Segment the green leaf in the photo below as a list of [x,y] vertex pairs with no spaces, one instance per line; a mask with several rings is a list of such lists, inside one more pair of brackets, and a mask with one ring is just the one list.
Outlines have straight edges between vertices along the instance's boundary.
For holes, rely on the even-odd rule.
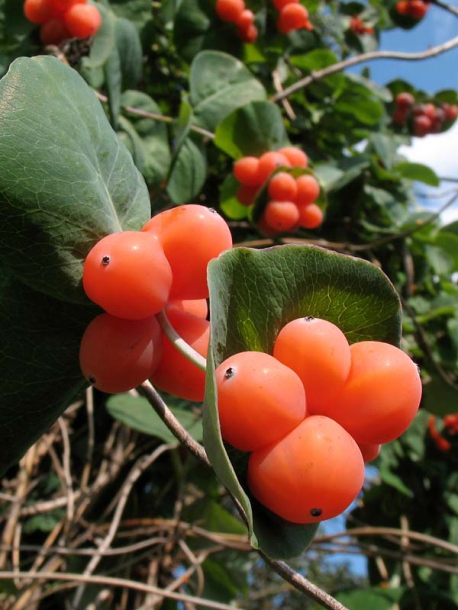
[[118,129],[118,121],[121,104],[122,78],[122,71],[121,58],[117,47],[115,45],[112,49],[109,57],[103,68],[105,84],[107,92],[109,115],[112,127],[116,130]]
[[458,396],[458,390],[457,386],[447,382],[436,373],[429,372],[429,379],[423,386],[422,406],[431,413],[437,415],[442,415],[453,414],[457,412]]
[[403,178],[410,180],[417,181],[433,186],[439,186],[440,182],[435,172],[428,166],[418,163],[403,162],[395,166],[394,170],[401,174]]
[[221,209],[227,217],[233,220],[241,220],[248,217],[249,209],[248,207],[240,203],[236,196],[237,191],[240,186],[240,184],[235,177],[232,172],[226,177],[221,187],[220,196],[220,207]]
[[82,58],[83,70],[93,70],[102,67],[108,59],[115,45],[115,22],[116,20],[111,10],[99,3],[97,7],[102,16],[102,24],[94,37],[90,46],[90,51],[88,56]]
[[280,110],[274,103],[263,101],[250,103],[235,111],[219,124],[216,130],[214,143],[222,150],[234,158],[238,158],[248,155],[258,156],[269,150],[275,150],[289,144]]
[[191,65],[190,80],[190,102],[194,110],[194,116],[197,124],[213,132],[218,124],[229,114],[237,108],[253,101],[265,100],[266,92],[263,86],[252,74],[242,62],[227,54],[214,51],[203,51],[197,55]]
[[375,587],[338,593],[335,597],[343,604],[353,610],[382,610],[392,610],[393,606],[401,597],[404,592],[403,588],[390,589],[378,587]]
[[251,543],[256,548],[260,548],[272,557],[285,558],[299,555],[310,542],[316,530],[315,525],[294,526],[273,516],[251,498],[244,482],[246,470],[246,455],[232,449],[229,455],[221,439],[217,411],[217,400],[213,369],[232,354],[246,350],[256,350],[271,353],[276,336],[281,328],[292,319],[306,315],[325,318],[341,328],[351,343],[367,339],[385,341],[397,344],[400,337],[400,308],[398,296],[386,276],[375,266],[365,261],[309,246],[280,246],[259,251],[243,248],[228,251],[210,263],[208,270],[210,292],[212,341],[208,356],[206,394],[203,420],[204,432],[204,444],[217,476],[238,500],[246,515]]
[[96,314],[92,308],[61,302],[28,287],[3,269],[0,281],[0,394],[2,398],[0,405],[0,472],[4,473],[6,469],[20,459],[25,452],[57,419],[86,384],[80,370],[78,358],[80,340],[86,326]]
[[122,76],[122,88],[126,89],[135,87],[140,79],[142,72],[142,47],[138,32],[134,24],[128,20],[123,18],[118,18],[115,23],[115,29],[116,45],[119,56]]
[[81,77],[73,70],[55,58],[42,56],[33,58],[20,58],[13,62],[8,73],[0,82],[0,98],[8,101],[0,112],[0,166],[0,256],[19,278],[34,288],[63,300],[88,303],[81,286],[82,262],[92,246],[105,235],[124,229],[139,229],[150,217],[149,197],[143,178],[135,167],[131,156],[110,127],[100,103]]
[[[138,166],[148,185],[153,186],[158,186],[166,176],[170,166],[171,158],[168,136],[167,127],[165,123],[151,118],[139,116],[133,113],[129,115],[129,121],[138,136],[138,140],[141,147],[143,161],[141,167]],[[153,113],[158,115],[162,114],[156,103],[147,95],[139,91],[127,91],[122,94],[121,101],[123,107],[132,107],[142,111]]]
[[184,141],[174,161],[172,170],[170,174],[167,186],[167,192],[174,203],[179,204],[190,202],[200,191],[206,179],[207,173],[206,149],[201,137],[191,133]]
[[223,51],[235,56],[239,55],[244,45],[236,33],[234,25],[223,21],[217,17],[213,3],[206,0],[181,0],[174,22],[173,38],[178,51],[185,60],[190,62],[196,54],[203,50],[208,49]]
[[[142,433],[156,437],[168,443],[175,442],[179,442],[154,411],[152,407],[145,398],[128,394],[120,394],[109,397],[106,403],[106,407],[111,416],[131,428]],[[200,420],[191,410],[177,407],[170,407],[170,409],[177,418],[183,427],[199,442],[202,438],[202,425]]]

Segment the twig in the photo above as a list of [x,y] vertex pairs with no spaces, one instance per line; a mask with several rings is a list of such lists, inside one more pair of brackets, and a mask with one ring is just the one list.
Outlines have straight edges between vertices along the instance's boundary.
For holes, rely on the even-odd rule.
[[330,595],[312,583],[304,577],[295,571],[287,564],[283,561],[273,560],[262,552],[258,551],[260,555],[271,568],[285,580],[298,589],[306,593],[311,598],[317,602],[323,607],[329,610],[349,610],[343,605]]
[[[175,119],[172,117],[156,113],[151,112],[133,107],[132,106],[124,105],[122,109],[135,115],[154,120],[160,122],[169,123],[167,124],[173,123]],[[215,139],[215,134],[203,128],[193,124],[191,124],[189,128],[191,132],[192,131],[209,139]],[[108,98],[104,95],[96,91],[95,92],[97,98],[102,102],[107,102]]]
[[[103,557],[105,552],[109,549],[117,531],[126,504],[131,491],[135,483],[145,470],[165,452],[175,448],[176,444],[162,444],[150,454],[139,459],[132,469],[121,490],[120,498],[107,535],[100,546],[97,553],[91,560],[84,571],[83,576],[88,576],[92,574]],[[82,586],[77,589],[72,605],[74,609],[78,607],[84,592],[84,586]]]
[[[161,418],[174,435],[178,439],[200,460],[207,466],[212,467],[204,448],[192,438],[170,411],[150,382],[146,381],[137,388],[140,393],[145,396]],[[258,551],[268,564],[281,576],[291,584],[298,590],[315,600],[328,610],[348,610],[336,600],[318,587],[297,573],[284,562],[270,559],[260,551]],[[236,498],[232,497],[242,517],[245,516]]]
[[66,518],[67,518],[64,530],[64,535],[67,536],[69,531],[70,526],[73,520],[75,508],[75,504],[73,486],[71,472],[71,452],[68,431],[64,421],[62,417],[58,417],[58,422],[60,430],[62,436],[63,452],[62,464],[65,486],[65,490],[68,501],[66,507]]
[[153,593],[165,598],[185,602],[190,602],[202,607],[211,608],[215,610],[234,610],[234,606],[225,604],[188,595],[167,591],[151,585],[147,585],[131,580],[100,575],[94,576],[87,576],[76,573],[64,573],[42,572],[35,574],[30,574],[26,572],[1,571],[0,574],[0,580],[8,580],[14,578],[55,581],[59,580],[72,582],[72,586],[77,586],[77,583],[82,583],[108,586],[126,588],[142,592]]
[[458,46],[458,36],[444,43],[436,46],[422,52],[410,53],[391,51],[378,51],[363,53],[357,56],[351,57],[315,72],[277,93],[271,99],[272,102],[278,102],[299,90],[304,88],[313,82],[320,80],[330,75],[350,67],[364,62],[382,59],[390,59],[410,61],[417,61],[434,57],[453,49]]
[[137,387],[138,392],[148,400],[161,419],[178,440],[196,457],[204,464],[209,467],[211,466],[204,448],[196,441],[180,423],[167,406],[153,386],[149,381],[145,381],[141,385]]

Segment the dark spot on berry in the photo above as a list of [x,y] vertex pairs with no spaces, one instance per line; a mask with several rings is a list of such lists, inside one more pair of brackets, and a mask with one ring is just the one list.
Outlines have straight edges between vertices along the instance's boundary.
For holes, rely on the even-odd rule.
[[310,515],[313,517],[319,517],[322,513],[322,509],[320,508],[312,508],[310,511]]
[[315,318],[312,316],[305,316],[304,319],[304,321],[309,322],[314,320]]
[[94,385],[96,382],[97,381],[95,377],[94,376],[90,376],[89,375],[88,380],[91,384],[92,385]]
[[229,379],[234,375],[235,371],[233,367],[228,367],[225,372],[224,374],[224,378],[226,379]]
[[110,262],[110,256],[106,255],[102,257],[101,264],[105,266],[107,266]]

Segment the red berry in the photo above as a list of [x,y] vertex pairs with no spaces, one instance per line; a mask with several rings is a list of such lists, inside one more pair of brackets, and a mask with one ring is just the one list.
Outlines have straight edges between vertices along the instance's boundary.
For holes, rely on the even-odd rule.
[[261,185],[263,181],[259,179],[258,175],[259,163],[259,158],[251,156],[246,156],[234,162],[233,171],[235,177],[242,185],[253,187]]
[[297,186],[296,179],[291,175],[286,172],[278,172],[271,177],[268,184],[268,194],[271,199],[278,201],[295,201],[297,193]]
[[23,8],[25,17],[32,23],[42,25],[56,17],[57,13],[51,6],[48,0],[25,0]]
[[406,353],[391,344],[374,341],[364,341],[350,345],[351,357],[351,368],[344,385],[336,399],[320,406],[320,413],[332,418],[343,426],[353,437],[357,443],[370,444],[381,444],[389,442],[400,436],[408,427],[417,413],[422,395],[422,384],[417,367]]
[[248,44],[254,43],[257,38],[258,34],[258,28],[253,24],[251,24],[246,27],[238,27],[238,34],[242,41]]
[[274,344],[273,355],[281,362],[295,371],[301,379],[305,389],[309,413],[320,413],[319,409],[322,404],[326,405],[334,400],[343,387],[350,371],[351,363],[351,356],[350,347],[344,333],[335,325],[327,320],[310,317],[304,317],[290,321],[280,331]]
[[304,28],[308,29],[312,29],[308,18],[309,14],[307,9],[300,4],[292,4],[290,3],[283,7],[280,12],[277,21],[277,28],[280,33],[286,34],[292,31]]
[[72,5],[64,14],[65,24],[72,37],[84,39],[94,35],[97,32],[101,25],[102,20],[101,15],[96,6],[88,4],[83,4],[80,3]]
[[263,154],[262,154],[259,160],[257,175],[258,184],[262,184],[266,182],[274,170],[280,167],[290,167],[291,165],[286,156],[278,151],[269,151]]
[[308,166],[308,158],[305,152],[295,147],[291,146],[282,148],[277,152],[281,153],[286,157],[290,163],[292,167],[300,167],[304,168]]
[[285,232],[293,230],[297,227],[299,220],[299,212],[295,203],[286,201],[269,201],[264,210],[262,218],[266,226],[272,229],[276,232]]
[[240,17],[241,13],[245,10],[245,4],[244,0],[217,0],[215,8],[218,16],[221,20],[234,23],[237,23],[237,21]]
[[39,35],[41,41],[43,45],[58,45],[64,40],[71,38],[71,34],[67,29],[63,21],[59,18],[54,18],[41,25]]
[[396,104],[398,108],[405,109],[411,109],[415,102],[415,98],[414,97],[411,93],[407,92],[402,92],[395,96],[395,104]]
[[306,399],[303,385],[296,373],[269,354],[255,351],[239,352],[230,357],[218,366],[215,374],[218,396],[218,410],[222,436],[225,441],[241,451],[252,451],[266,445],[279,440],[291,431],[304,419],[306,412]]
[[419,115],[414,117],[413,122],[413,134],[417,137],[423,137],[430,133],[432,128],[432,120],[428,116],[424,115]]
[[351,436],[338,424],[330,418],[312,415],[306,418],[291,432],[280,441],[253,452],[250,457],[248,465],[248,485],[255,498],[270,510],[289,522],[301,524],[314,523],[334,517],[343,512],[357,497],[362,487],[364,479],[364,463],[360,449]]
[[88,326],[81,340],[79,355],[80,365],[84,376],[94,387],[104,392],[110,393],[127,392],[150,377],[158,365],[162,355],[162,340],[160,326],[154,316],[141,320],[124,320],[105,313],[96,317]]
[[300,176],[296,179],[297,191],[295,202],[301,206],[313,203],[318,197],[320,193],[320,186],[318,182],[314,176],[307,174]]
[[133,320],[146,318],[159,312],[167,302],[172,282],[172,271],[158,239],[153,234],[137,231],[125,231],[109,235],[99,241],[87,255],[84,265],[82,282],[85,292],[90,299],[114,316]]
[[257,191],[258,191],[258,187],[252,187],[246,186],[242,184],[237,190],[236,197],[241,204],[248,206],[252,205],[255,199]]
[[176,207],[165,211],[155,216],[142,228],[142,232],[151,233],[158,237],[172,270],[173,278],[169,298],[186,299],[199,299],[208,297],[207,270],[208,263],[224,251],[232,248],[232,235],[226,222],[218,213],[207,207],[195,204],[189,204]]
[[299,226],[306,229],[315,229],[319,227],[323,222],[324,215],[323,212],[319,206],[313,203],[310,204],[298,205],[299,217]]

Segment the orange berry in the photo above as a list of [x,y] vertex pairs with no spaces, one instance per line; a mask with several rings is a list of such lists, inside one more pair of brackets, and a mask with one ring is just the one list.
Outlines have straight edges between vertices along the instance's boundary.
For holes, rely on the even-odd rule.
[[227,359],[217,367],[215,375],[218,395],[218,410],[222,436],[225,441],[241,451],[252,451],[280,439],[291,431],[304,419],[306,412],[306,401],[304,388],[300,379],[293,371],[269,354],[255,351],[248,351],[235,354]]
[[64,14],[65,24],[72,37],[84,39],[94,35],[100,27],[102,22],[102,18],[100,13],[96,6],[88,4],[83,4],[79,3],[71,6]]
[[218,17],[224,21],[236,23],[239,18],[241,14],[245,9],[245,4],[244,0],[217,0],[215,8],[217,13]]
[[258,184],[262,184],[266,182],[269,177],[274,170],[280,167],[290,167],[291,165],[286,156],[281,153],[277,151],[268,151],[262,155],[259,159],[259,163],[258,167],[257,176]]
[[292,31],[304,28],[310,29],[310,24],[308,18],[309,14],[307,9],[300,4],[293,3],[289,3],[281,9],[277,21],[277,28],[280,33],[286,34]]
[[255,199],[256,195],[258,191],[258,187],[250,187],[242,184],[237,190],[236,197],[241,204],[248,206],[252,205]]
[[381,449],[381,444],[358,444],[362,454],[365,464],[374,460],[379,456]]
[[254,23],[254,18],[255,18],[254,14],[251,10],[247,9],[245,9],[240,13],[236,22],[235,23],[237,27],[243,30],[247,29],[248,27]]
[[285,155],[285,156],[289,161],[292,167],[300,167],[304,168],[308,166],[308,158],[305,152],[304,152],[298,148],[292,146],[290,147],[285,147],[280,149],[279,152]]
[[105,313],[99,315],[89,324],[84,333],[81,341],[79,355],[80,366],[85,377],[94,387],[104,392],[110,393],[127,392],[149,378],[158,365],[162,355],[162,340],[160,326],[154,316],[141,320],[124,320]]
[[226,222],[218,213],[210,208],[195,204],[189,204],[176,207],[156,215],[142,228],[142,232],[152,233],[158,237],[172,270],[173,278],[169,299],[195,299],[208,298],[207,269],[208,263],[222,252],[232,247],[232,235]]
[[238,27],[238,34],[242,41],[248,44],[254,43],[257,38],[258,34],[258,28],[253,24],[251,24],[246,27]]
[[64,40],[71,38],[71,34],[67,29],[63,21],[59,18],[54,18],[41,25],[39,34],[41,43],[44,45],[58,45]]
[[248,469],[248,485],[255,498],[270,510],[289,522],[300,524],[314,523],[334,517],[340,514],[356,499],[363,485],[365,472],[364,463],[360,449],[350,435],[338,424],[330,418],[312,415],[306,418],[291,432],[278,442],[254,451],[249,458]]
[[158,239],[153,234],[137,231],[125,231],[111,234],[103,238],[91,249],[84,263],[82,283],[87,296],[110,314],[121,318],[138,319],[146,318],[159,312],[167,302],[172,282],[172,271]]
[[32,23],[42,25],[54,18],[58,14],[50,5],[48,0],[25,0],[23,8],[24,14],[27,19]]
[[406,353],[391,344],[374,341],[364,341],[351,345],[351,368],[345,383],[336,399],[320,406],[320,413],[333,418],[351,434],[358,444],[383,444],[398,438],[409,426],[418,410],[422,393],[422,385],[417,367]]
[[262,216],[266,226],[277,232],[281,232],[290,231],[297,227],[299,219],[299,212],[295,203],[284,201],[269,201],[264,210]]
[[296,179],[297,191],[296,199],[295,200],[298,205],[304,205],[312,203],[317,199],[320,193],[320,187],[318,182],[314,176],[307,174],[300,176]]
[[310,204],[298,205],[299,217],[299,226],[303,228],[311,230],[317,228],[322,224],[324,216],[323,212],[319,206],[313,203]]
[[279,332],[274,345],[273,354],[278,360],[295,371],[301,379],[305,389],[309,413],[327,414],[320,411],[322,404],[326,405],[336,397],[342,389],[350,371],[351,363],[351,356],[350,347],[344,333],[335,325],[327,320],[310,317],[304,317],[290,321]]
[[208,315],[208,304],[206,299],[183,300],[176,299],[172,299],[167,303],[166,310],[170,307],[174,307],[196,316],[206,319]]
[[236,179],[243,185],[252,187],[257,186],[263,183],[258,178],[259,158],[251,156],[247,156],[235,161],[233,168],[233,172]]
[[294,202],[297,194],[297,186],[296,179],[291,175],[286,172],[278,172],[271,177],[268,184],[268,194],[271,199],[282,202],[290,201]]
[[[162,334],[163,353],[159,364],[151,377],[151,382],[161,390],[178,397],[192,401],[203,402],[205,389],[205,372],[200,369],[177,349],[169,340],[163,332]],[[200,317],[174,307],[168,307],[166,311],[169,321],[177,333],[197,352],[202,356],[206,358],[209,342],[210,325],[208,321]]]

